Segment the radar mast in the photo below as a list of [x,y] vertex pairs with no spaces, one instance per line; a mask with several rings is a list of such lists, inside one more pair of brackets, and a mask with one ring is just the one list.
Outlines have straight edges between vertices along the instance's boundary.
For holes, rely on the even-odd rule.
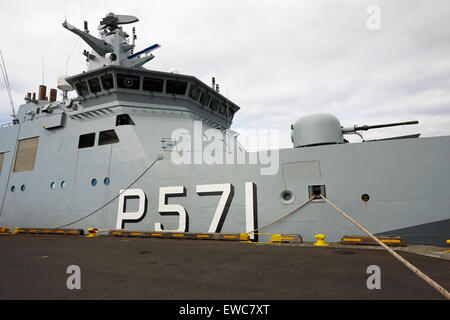
[[135,46],[135,35],[133,30],[132,42],[130,43],[128,34],[122,30],[121,25],[130,24],[140,21],[137,17],[128,15],[117,15],[110,13],[100,21],[98,28],[100,35],[100,39],[90,34],[85,21],[84,30],[83,31],[70,24],[66,21],[62,24],[64,28],[74,33],[84,40],[92,49],[91,53],[85,50],[84,54],[88,63],[88,71],[96,69],[108,65],[113,65],[131,68],[142,68],[143,65],[155,57],[150,52],[160,47],[160,44],[155,44],[133,54]]

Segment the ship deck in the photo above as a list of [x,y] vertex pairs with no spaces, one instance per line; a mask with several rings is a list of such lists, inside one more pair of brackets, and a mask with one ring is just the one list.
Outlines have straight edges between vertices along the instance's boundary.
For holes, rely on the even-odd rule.
[[[178,240],[106,237],[88,238],[82,236],[18,235],[1,235],[0,240],[0,285],[0,299],[107,299],[194,300],[225,299],[242,300],[346,299],[444,299],[441,295],[385,251],[361,246],[346,246],[334,244],[328,247],[314,247],[310,244],[292,245],[280,244],[276,245],[204,240]],[[450,290],[450,253],[443,253],[444,248],[410,246],[396,249],[401,255],[445,288]],[[69,265],[78,265],[81,271],[81,289],[68,290],[66,283],[69,276],[66,272]],[[371,265],[378,265],[381,271],[381,289],[368,290],[366,283],[369,275],[366,268]]]

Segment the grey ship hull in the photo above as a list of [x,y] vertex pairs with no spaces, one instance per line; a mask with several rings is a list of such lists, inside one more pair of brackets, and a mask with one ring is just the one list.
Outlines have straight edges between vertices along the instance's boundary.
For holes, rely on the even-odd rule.
[[[155,224],[162,223],[166,231],[179,228],[179,214],[160,214],[160,187],[183,186],[184,194],[164,197],[165,203],[182,205],[187,214],[185,232],[209,232],[220,198],[221,193],[201,194],[196,191],[199,185],[231,184],[232,191],[215,232],[246,232],[270,222],[294,209],[309,198],[309,186],[325,185],[326,196],[373,233],[401,235],[409,243],[444,245],[450,229],[450,195],[448,185],[450,178],[450,136],[428,138],[395,140],[320,146],[279,150],[279,169],[275,175],[261,175],[260,164],[188,164],[176,165],[171,160],[171,151],[164,151],[164,159],[158,162],[130,188],[142,190],[146,196],[145,214],[137,220],[124,220],[123,227],[130,230],[155,230]],[[43,117],[0,129],[0,152],[5,152],[0,178],[1,224],[16,227],[55,227],[62,226],[86,216],[117,196],[148,168],[162,151],[160,139],[179,127],[192,130],[193,117],[188,114],[170,115],[170,122],[166,110],[152,111],[135,103],[136,108],[110,104],[109,116],[93,116],[82,119],[67,117],[63,128],[48,130],[42,127],[49,119]],[[314,234],[325,233],[328,241],[339,241],[343,235],[362,233],[322,200],[315,200],[288,217],[262,231],[270,233],[300,233],[305,241],[313,241]],[[119,208],[119,197],[105,207],[89,217],[69,226],[71,228],[116,228]],[[14,162],[18,141],[31,137],[40,137],[33,171],[14,172]],[[79,133],[106,130],[115,128],[120,143],[77,149]],[[116,114],[129,113],[136,125],[114,127]],[[250,226],[248,203],[248,183],[252,183],[253,191]],[[138,201],[131,198],[127,204],[126,212],[136,211]],[[281,195],[284,190],[290,190],[292,198],[287,202]],[[370,196],[368,202],[361,199],[362,193]],[[92,178],[99,180],[96,186],[91,185]],[[111,180],[108,186],[103,181],[106,176]],[[51,188],[52,181],[56,183],[56,189]],[[60,187],[64,180],[65,188]]]
[[[84,53],[88,63],[87,71],[68,78],[57,85],[60,90],[76,89],[79,98],[56,102],[56,90],[51,90],[48,102],[44,86],[40,87],[38,100],[29,92],[12,125],[0,127],[0,224],[12,227],[56,227],[146,230],[170,230],[200,232],[249,232],[286,214],[311,197],[311,191],[317,188],[371,232],[400,235],[411,243],[445,244],[450,228],[450,200],[448,184],[450,180],[450,137],[402,139],[346,144],[342,135],[367,128],[342,128],[338,120],[328,116],[296,122],[292,128],[292,142],[296,148],[280,150],[269,162],[249,160],[264,154],[239,153],[237,142],[215,139],[216,151],[230,153],[236,158],[230,162],[243,164],[210,164],[206,161],[195,161],[211,143],[208,133],[212,129],[221,132],[228,130],[239,107],[220,93],[214,80],[212,88],[193,76],[147,70],[142,66],[155,57],[150,52],[158,48],[157,44],[135,53],[135,30],[130,38],[120,26],[138,21],[137,17],[109,14],[100,23],[99,38],[64,21],[63,26],[84,40],[93,50]],[[361,233],[322,200],[316,200],[262,231],[266,233],[297,233],[310,242],[317,233],[325,233],[328,241],[338,241],[343,235]],[[185,148],[180,152],[177,141],[168,141],[178,129],[195,135],[199,122],[202,127],[192,149],[195,164],[175,164],[181,155],[191,154]],[[161,153],[165,158],[146,171]],[[238,162],[238,154],[247,156],[244,162]]]

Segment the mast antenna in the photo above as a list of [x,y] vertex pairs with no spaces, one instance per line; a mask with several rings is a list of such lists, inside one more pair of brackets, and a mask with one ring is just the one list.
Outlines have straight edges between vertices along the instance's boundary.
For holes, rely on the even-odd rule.
[[42,53],[42,84],[46,83],[45,82],[44,73],[45,68],[44,70],[44,53]]
[[14,108],[14,104],[10,86],[9,79],[7,73],[6,67],[4,62],[3,55],[0,48],[0,56],[1,60],[0,67],[5,85],[6,89],[8,93],[9,98],[12,110],[12,115],[13,119],[16,119],[16,116]]

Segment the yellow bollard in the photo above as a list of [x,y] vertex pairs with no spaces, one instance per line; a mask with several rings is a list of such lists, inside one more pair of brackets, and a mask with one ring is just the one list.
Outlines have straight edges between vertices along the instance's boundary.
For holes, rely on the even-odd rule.
[[326,238],[326,235],[322,234],[318,234],[314,237],[318,240],[317,241],[315,244],[314,242],[314,246],[327,246],[330,245],[323,240]]
[[5,228],[0,228],[0,234],[11,234],[11,231],[10,233],[9,228],[3,227]]
[[[446,250],[443,251],[446,252],[450,253],[450,249]],[[448,244],[450,244],[450,239],[445,242]]]
[[245,233],[240,233],[240,242],[251,242],[250,239],[250,238],[249,234]]
[[271,236],[270,242],[273,243],[280,243],[282,242],[282,238],[281,234],[275,234]]
[[85,236],[89,238],[92,237],[96,237],[100,235],[97,234],[98,228],[90,228],[88,229],[89,235]]

